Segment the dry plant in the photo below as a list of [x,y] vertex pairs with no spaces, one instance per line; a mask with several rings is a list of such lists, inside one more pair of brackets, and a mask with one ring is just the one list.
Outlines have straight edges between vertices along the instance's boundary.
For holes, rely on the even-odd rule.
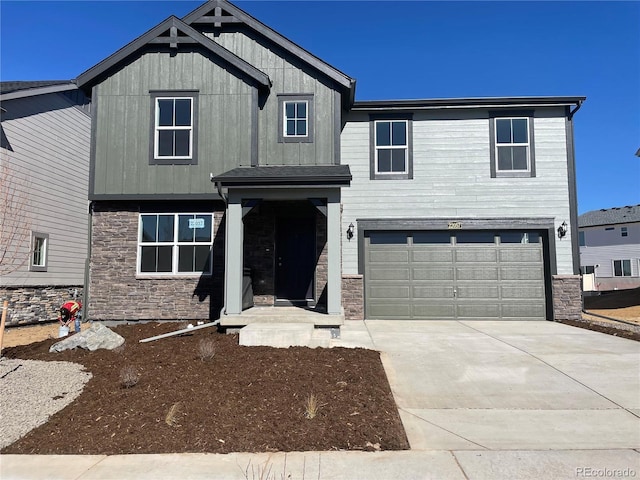
[[[279,475],[275,472],[273,472],[273,464],[270,456],[264,463],[255,467],[250,460],[243,472],[245,480],[293,480],[293,476],[291,472],[288,472],[287,461],[287,455],[285,452],[282,470]],[[303,458],[302,473],[301,480],[305,480],[306,476],[306,458]],[[321,458],[318,454],[318,473],[317,480],[320,480],[321,472]]]
[[201,361],[210,360],[215,356],[215,343],[213,339],[200,339],[198,350]]
[[317,397],[312,393],[306,398],[304,406],[305,410],[304,415],[307,419],[312,419],[316,417],[320,408],[325,404],[319,404]]
[[169,410],[165,418],[165,423],[172,427],[177,427],[182,426],[178,422],[177,418],[180,413],[180,406],[181,402],[176,402],[178,403],[173,404]]
[[127,365],[121,368],[120,375],[120,383],[123,388],[130,388],[134,386],[138,383],[140,377],[136,369],[131,365]]
[[6,275],[16,271],[27,263],[30,255],[31,231],[30,205],[28,193],[30,188],[27,176],[20,173],[15,165],[11,164],[9,156],[5,155],[0,158],[0,276]]

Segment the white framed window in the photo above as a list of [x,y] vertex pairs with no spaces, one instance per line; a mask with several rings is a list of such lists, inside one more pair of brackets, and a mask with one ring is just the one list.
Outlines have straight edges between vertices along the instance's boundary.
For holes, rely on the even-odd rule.
[[29,270],[32,271],[47,271],[48,262],[49,235],[44,233],[32,232],[31,248]]
[[408,174],[409,170],[408,151],[409,151],[408,134],[409,120],[374,120],[375,128],[374,127],[375,136],[374,142],[375,146],[375,171],[377,175]]
[[279,94],[278,97],[278,143],[313,143],[314,118],[313,94]]
[[284,122],[283,127],[284,137],[306,137],[308,134],[308,101],[304,100],[302,101],[287,101],[283,102],[284,113],[283,120]]
[[155,138],[154,151],[156,159],[188,159],[192,158],[193,136],[193,99],[189,97],[155,97]]
[[529,119],[525,117],[521,118],[495,118],[495,137],[496,159],[496,168],[498,172],[503,171],[521,171],[526,172],[530,171],[529,152],[530,148],[529,139]]
[[197,156],[198,91],[186,91],[151,91],[151,118],[150,155],[150,164],[197,164]]
[[193,213],[141,213],[139,223],[137,273],[143,275],[210,275],[212,271],[213,221],[213,214]]
[[631,276],[631,259],[625,259],[623,260],[613,260],[613,271],[615,277],[622,277]]

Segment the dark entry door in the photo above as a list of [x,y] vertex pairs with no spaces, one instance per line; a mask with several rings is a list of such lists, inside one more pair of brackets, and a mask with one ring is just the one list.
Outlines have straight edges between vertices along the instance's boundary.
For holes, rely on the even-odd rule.
[[277,300],[304,301],[313,299],[313,283],[315,268],[315,223],[313,218],[278,218],[276,225],[276,264],[275,287]]

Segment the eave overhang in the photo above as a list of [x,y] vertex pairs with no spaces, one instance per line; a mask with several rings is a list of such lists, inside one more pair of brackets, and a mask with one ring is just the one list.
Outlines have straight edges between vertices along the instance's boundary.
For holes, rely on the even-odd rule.
[[[158,25],[125,46],[98,64],[78,76],[76,82],[79,88],[88,90],[108,75],[111,71],[129,58],[148,46],[153,45],[163,44],[177,51],[182,44],[196,44],[200,45],[231,66],[254,81],[257,87],[263,90],[269,90],[271,83],[268,75],[253,66],[174,16],[171,16]],[[168,31],[170,36],[165,35]]]
[[357,112],[388,111],[448,109],[489,108],[555,107],[562,106],[580,106],[587,98],[582,96],[556,96],[552,97],[497,97],[475,98],[452,98],[430,99],[355,101],[351,110]]
[[38,87],[33,88],[19,89],[9,92],[0,94],[0,101],[5,101],[42,95],[63,92],[77,89],[78,88],[74,81],[64,81],[66,82],[57,84]]
[[233,188],[259,187],[326,186],[349,186],[352,178],[348,165],[329,165],[325,166],[272,166],[240,167],[211,178],[212,182],[222,187]]

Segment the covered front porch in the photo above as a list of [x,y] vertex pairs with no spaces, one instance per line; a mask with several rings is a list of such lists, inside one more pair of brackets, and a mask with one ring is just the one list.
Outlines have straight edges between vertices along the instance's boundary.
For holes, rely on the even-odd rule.
[[348,166],[307,166],[249,167],[235,169],[212,179],[226,201],[224,299],[224,306],[219,317],[222,326],[241,326],[253,323],[276,323],[289,322],[312,323],[317,326],[338,326],[344,322],[341,286],[341,220],[340,187],[349,185],[351,177]]

